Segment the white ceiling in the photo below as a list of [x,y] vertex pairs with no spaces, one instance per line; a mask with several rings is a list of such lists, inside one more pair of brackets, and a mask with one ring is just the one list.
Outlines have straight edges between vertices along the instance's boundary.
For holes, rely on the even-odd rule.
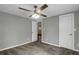
[[[44,12],[43,13],[47,15],[49,17],[61,14],[70,12],[79,10],[79,4],[48,4],[48,8],[44,10]],[[9,13],[15,15],[22,16],[20,17],[30,18],[28,16],[34,13],[31,12],[25,11],[23,11],[18,9],[18,7],[22,7],[30,10],[34,10],[33,6],[35,5],[33,4],[3,4],[1,5],[0,6],[0,11]],[[38,4],[37,6],[42,6]],[[41,17],[39,18],[43,18],[45,17]]]

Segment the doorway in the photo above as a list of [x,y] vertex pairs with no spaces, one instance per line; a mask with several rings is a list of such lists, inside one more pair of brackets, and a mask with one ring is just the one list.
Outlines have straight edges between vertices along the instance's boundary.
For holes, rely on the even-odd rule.
[[38,34],[38,39],[37,37],[38,40],[36,41],[41,42],[42,38],[42,22],[38,22],[38,26],[37,24],[38,28],[37,26]]

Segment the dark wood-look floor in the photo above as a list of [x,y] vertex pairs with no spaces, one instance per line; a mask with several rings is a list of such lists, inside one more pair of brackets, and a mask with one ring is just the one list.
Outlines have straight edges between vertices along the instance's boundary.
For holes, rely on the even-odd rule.
[[3,51],[0,52],[0,55],[78,55],[79,53],[79,52],[78,52],[71,50],[63,48],[61,48],[51,45],[39,42],[35,42],[27,44],[26,44],[22,46],[17,47]]

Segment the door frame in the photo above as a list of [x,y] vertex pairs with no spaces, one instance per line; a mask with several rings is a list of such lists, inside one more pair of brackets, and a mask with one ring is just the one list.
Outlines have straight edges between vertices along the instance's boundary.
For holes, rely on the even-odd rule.
[[[74,50],[74,13],[68,13],[71,14],[73,16],[73,48],[68,48],[68,49],[71,49]],[[60,45],[60,29],[59,29],[59,47],[64,47]],[[61,15],[58,17],[63,16],[63,15]],[[68,15],[68,14],[64,14],[64,15]],[[59,24],[60,24],[60,21],[59,21]],[[59,27],[61,26],[59,25]],[[64,48],[66,48],[65,46]],[[60,20],[60,19],[59,20]]]
[[[37,21],[32,20],[32,22],[36,22],[37,24]],[[38,40],[32,40],[32,42],[36,41]],[[32,33],[33,33],[33,32],[32,31]],[[32,34],[32,36],[33,36],[33,35]],[[32,37],[32,39],[33,39],[33,38]]]

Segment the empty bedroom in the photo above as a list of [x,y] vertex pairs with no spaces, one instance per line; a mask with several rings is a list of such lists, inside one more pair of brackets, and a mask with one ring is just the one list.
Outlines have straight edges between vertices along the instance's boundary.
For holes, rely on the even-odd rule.
[[0,55],[79,55],[79,4],[0,4]]

